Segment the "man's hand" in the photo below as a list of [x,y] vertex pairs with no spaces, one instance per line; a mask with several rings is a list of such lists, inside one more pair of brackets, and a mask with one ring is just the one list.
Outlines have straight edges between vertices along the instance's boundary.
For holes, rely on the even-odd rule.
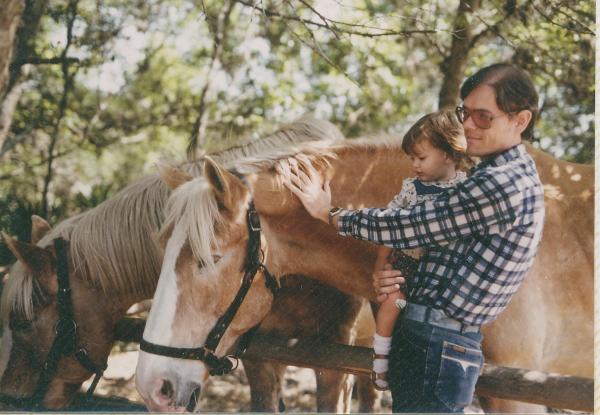
[[329,182],[323,183],[322,179],[316,170],[310,165],[307,166],[307,174],[299,170],[297,165],[293,165],[290,171],[286,172],[289,176],[289,180],[283,182],[300,200],[310,215],[315,218],[328,223],[329,219],[329,212],[331,208],[331,192]]
[[400,291],[401,285],[405,284],[405,279],[400,271],[392,269],[391,264],[387,263],[382,270],[375,271],[372,276],[374,289],[377,295],[377,301],[382,302],[386,299],[389,293]]

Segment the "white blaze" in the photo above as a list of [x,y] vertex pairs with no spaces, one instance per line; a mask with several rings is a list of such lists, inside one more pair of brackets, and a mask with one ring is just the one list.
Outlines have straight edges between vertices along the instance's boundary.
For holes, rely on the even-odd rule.
[[177,260],[183,246],[186,240],[186,233],[182,226],[176,226],[167,244],[161,272],[151,308],[144,332],[143,337],[146,341],[162,344],[168,343],[171,338],[172,332],[171,328],[175,317],[178,292],[176,273],[175,269]]
[[[168,410],[156,402],[157,393],[164,379],[169,380],[175,389],[176,401],[181,405],[185,406],[195,385],[200,385],[207,374],[203,363],[186,360],[169,358],[140,351],[136,371],[136,384],[138,391],[145,401],[148,407],[154,411],[159,410]],[[175,227],[170,239],[167,243],[160,276],[155,294],[143,335],[144,339],[149,342],[167,346],[182,347],[189,347],[189,345],[173,344],[173,326],[176,313],[176,307],[179,291],[177,286],[176,263],[187,238],[187,234],[184,227],[180,225]],[[168,411],[173,411],[174,407],[169,407]],[[188,384],[190,379],[195,384]]]

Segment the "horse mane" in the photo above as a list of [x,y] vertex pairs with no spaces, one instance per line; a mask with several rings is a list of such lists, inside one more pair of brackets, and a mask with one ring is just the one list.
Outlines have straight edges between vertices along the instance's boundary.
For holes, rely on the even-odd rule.
[[[232,168],[236,166],[241,159],[245,159],[259,154],[267,156],[278,148],[288,148],[299,143],[320,140],[324,140],[330,142],[339,142],[344,140],[344,136],[338,128],[328,121],[318,119],[309,114],[307,114],[292,122],[285,124],[280,127],[273,133],[265,137],[252,140],[247,143],[209,154],[212,159],[228,168]],[[185,165],[183,167],[195,176],[200,176],[203,160],[198,160],[189,166]]]
[[210,186],[204,178],[198,177],[177,187],[168,199],[165,214],[165,220],[159,234],[160,239],[166,240],[175,229],[184,229],[194,257],[200,259],[204,267],[210,271],[214,270],[214,261],[211,253],[211,249],[215,240],[215,230],[224,220],[219,210],[218,203]]
[[[150,298],[153,294],[160,272],[162,256],[157,235],[163,221],[165,207],[170,191],[156,172],[143,177],[125,187],[114,196],[95,207],[70,219],[64,220],[39,241],[38,246],[49,246],[57,236],[70,241],[70,252],[77,275],[91,286],[99,288],[117,299],[134,296],[138,298]],[[311,140],[327,139],[334,142],[342,140],[343,134],[330,122],[305,115],[297,120],[282,126],[272,134],[245,144],[211,154],[212,158],[231,166],[238,157],[249,156],[281,146],[287,146]],[[29,273],[9,278],[3,291],[1,309],[6,316],[11,309],[20,311],[29,318],[33,318],[33,301],[39,287]],[[203,159],[181,165],[182,169],[195,176],[201,176]]]
[[[197,177],[178,187],[170,196],[165,211],[166,218],[160,231],[160,238],[167,238],[174,229],[185,229],[194,257],[201,261],[208,268],[214,267],[211,250],[217,240],[215,231],[224,218],[218,207],[218,203],[208,183],[204,177]],[[283,186],[283,178],[281,174],[290,163],[295,163],[302,169],[306,169],[310,165],[321,171],[327,169],[338,154],[352,151],[361,153],[379,151],[383,149],[401,149],[401,141],[390,137],[381,136],[377,138],[367,138],[342,141],[344,142],[328,141],[309,142],[295,145],[239,160],[236,166],[236,171],[245,175],[267,171],[275,172],[279,187]]]

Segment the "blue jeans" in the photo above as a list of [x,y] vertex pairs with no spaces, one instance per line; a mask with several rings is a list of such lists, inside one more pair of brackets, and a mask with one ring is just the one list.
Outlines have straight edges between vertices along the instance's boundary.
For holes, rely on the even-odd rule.
[[447,412],[462,413],[465,406],[471,403],[476,383],[484,360],[481,351],[482,334],[478,333],[463,333],[400,317],[397,321],[394,331],[390,356],[389,381],[392,397],[392,412],[426,412],[430,413]]

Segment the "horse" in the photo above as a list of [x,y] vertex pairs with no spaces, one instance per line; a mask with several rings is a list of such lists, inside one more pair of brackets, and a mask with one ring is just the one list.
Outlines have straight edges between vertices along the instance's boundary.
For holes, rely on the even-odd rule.
[[[54,338],[54,331],[58,317],[57,296],[58,290],[56,270],[57,256],[54,245],[56,238],[68,240],[69,279],[73,314],[78,325],[78,345],[82,347],[95,367],[102,368],[111,349],[115,324],[132,304],[152,296],[156,285],[162,260],[162,253],[154,235],[162,223],[164,206],[170,191],[156,173],[142,178],[126,187],[115,196],[91,210],[64,221],[52,230],[42,218],[34,218],[32,222],[32,243],[24,243],[5,235],[5,241],[18,260],[10,271],[10,277],[3,291],[1,310],[4,326],[2,348],[0,355],[0,393],[24,402],[33,394]],[[305,117],[281,128],[271,136],[216,154],[222,162],[278,146],[328,137],[335,141],[343,138],[339,130],[330,123]],[[58,360],[56,370],[39,402],[45,409],[61,409],[67,407],[82,384],[90,375],[90,371],[71,356]],[[248,377],[251,381],[271,368],[249,363]],[[189,174],[198,175],[201,171],[201,163],[189,163],[182,168]],[[266,398],[262,409],[274,410],[269,404]],[[281,388],[275,383],[269,387]]]
[[[239,290],[243,266],[252,255],[246,250],[257,237],[248,222],[256,214],[260,220],[260,247],[264,254],[261,267],[237,313],[225,331],[221,328],[217,347],[212,341],[210,353],[216,360],[222,358],[242,334],[261,321],[270,308],[272,297],[262,282],[267,269],[273,275],[303,274],[311,276],[346,293],[374,300],[371,275],[376,255],[375,246],[366,242],[339,236],[332,227],[311,218],[294,196],[282,186],[285,174],[293,163],[302,169],[311,164],[331,183],[333,205],[348,208],[384,206],[401,187],[402,180],[409,175],[410,163],[397,138],[378,140],[348,140],[342,143],[322,143],[308,145],[300,151],[277,152],[237,163],[238,176],[229,173],[216,162],[207,161],[203,177],[195,178],[174,172],[165,172],[165,177],[175,189],[168,202],[165,223],[160,232],[165,254],[159,282],[142,340],[169,350],[185,349],[206,351],[210,335]],[[544,235],[533,268],[504,313],[494,322],[484,327],[484,354],[488,363],[587,377],[593,376],[593,168],[558,160],[528,145],[527,150],[534,158],[544,186],[546,210]],[[149,408],[178,408],[184,405],[189,393],[202,386],[212,369],[208,361],[172,359],[149,347],[139,353],[135,385]],[[482,397],[482,407],[488,411],[540,412],[540,406]]]
[[[260,324],[260,333],[292,339],[304,339],[309,338],[316,343],[331,342],[353,345],[371,346],[374,329],[374,322],[371,308],[369,303],[358,297],[345,294],[327,285],[306,277],[293,275],[280,278],[280,289],[269,313]],[[272,361],[254,361],[242,359],[244,367],[253,376],[247,376],[250,386],[252,411],[276,412],[281,395],[281,387],[273,387],[272,383],[281,386],[286,366]],[[317,387],[316,404],[318,412],[339,413],[349,413],[351,409],[352,388],[353,383],[349,375],[333,370],[315,370]],[[368,377],[359,377],[356,383],[359,406],[359,412],[370,412],[376,409],[375,405],[377,394]]]

